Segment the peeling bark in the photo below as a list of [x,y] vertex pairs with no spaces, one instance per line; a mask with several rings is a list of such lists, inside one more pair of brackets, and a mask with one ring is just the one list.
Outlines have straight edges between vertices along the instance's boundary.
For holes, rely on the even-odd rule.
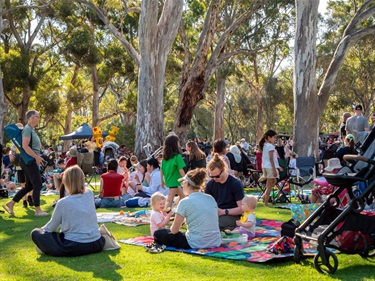
[[318,157],[318,126],[321,114],[321,110],[318,105],[316,91],[316,38],[317,32],[318,10],[319,1],[299,0],[296,3],[296,23],[295,46],[295,55],[294,62],[295,66],[294,73],[294,136],[295,141],[293,149],[301,156],[313,156]]

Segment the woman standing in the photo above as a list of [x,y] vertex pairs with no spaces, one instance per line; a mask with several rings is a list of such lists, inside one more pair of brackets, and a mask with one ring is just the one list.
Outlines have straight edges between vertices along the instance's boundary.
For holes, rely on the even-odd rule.
[[[178,180],[182,182],[184,194],[187,196],[179,202],[173,223],[170,229],[160,229],[155,231],[154,238],[156,243],[183,249],[194,249],[218,247],[221,243],[221,236],[218,221],[218,208],[217,204],[212,196],[200,192],[206,176],[205,169],[196,169],[188,172],[183,178]],[[186,222],[187,230],[185,233],[179,232],[184,222]]]
[[22,156],[20,159],[20,166],[24,172],[26,183],[25,188],[22,188],[14,197],[11,201],[2,206],[10,215],[14,216],[14,212],[13,210],[15,203],[17,203],[28,193],[33,190],[33,198],[35,209],[35,216],[48,216],[49,214],[41,210],[40,205],[40,193],[42,186],[42,182],[38,165],[42,165],[43,159],[40,155],[40,151],[41,143],[39,138],[35,131],[35,128],[39,122],[40,118],[39,112],[34,110],[29,110],[26,114],[27,124],[24,128],[22,132],[22,147],[27,154],[33,157],[36,160],[30,164],[26,165],[22,159]]
[[[105,240],[100,234],[97,222],[97,218],[95,209],[93,192],[89,189],[85,188],[85,177],[83,171],[76,165],[65,170],[63,178],[63,183],[68,191],[69,196],[63,198],[58,201],[51,219],[44,227],[35,229],[31,233],[32,240],[37,246],[37,252],[53,256],[79,256],[99,252],[103,250]],[[61,232],[57,232],[59,228]]]

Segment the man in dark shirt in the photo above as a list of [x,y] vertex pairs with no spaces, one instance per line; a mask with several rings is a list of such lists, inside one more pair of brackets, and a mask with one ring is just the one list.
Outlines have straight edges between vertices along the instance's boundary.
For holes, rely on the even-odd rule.
[[[243,184],[236,178],[228,174],[226,167],[223,161],[214,157],[208,165],[210,180],[206,186],[205,192],[213,197],[218,204],[219,226],[221,231],[228,229],[233,230],[236,226],[236,220],[239,220],[242,211],[241,202],[244,196]],[[218,161],[220,165],[215,165]]]

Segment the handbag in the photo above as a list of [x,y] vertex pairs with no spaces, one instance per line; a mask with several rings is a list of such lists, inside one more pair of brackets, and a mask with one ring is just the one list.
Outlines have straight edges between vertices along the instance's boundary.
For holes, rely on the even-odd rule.
[[103,223],[99,228],[101,236],[103,236],[105,239],[105,243],[103,249],[104,250],[115,250],[121,248],[121,247],[117,242],[115,238],[109,231]]
[[300,223],[297,220],[293,219],[288,220],[290,221],[284,222],[281,226],[281,236],[287,236],[293,238],[295,233],[295,229],[299,227]]

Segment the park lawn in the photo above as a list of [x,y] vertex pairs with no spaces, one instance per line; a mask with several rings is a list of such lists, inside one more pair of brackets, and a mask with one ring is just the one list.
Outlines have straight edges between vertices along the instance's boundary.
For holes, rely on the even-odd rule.
[[[36,254],[34,243],[30,239],[30,232],[33,228],[42,226],[48,221],[50,217],[33,217],[34,209],[23,209],[20,202],[15,209],[16,217],[11,217],[6,213],[0,215],[0,280],[158,280],[252,280],[370,280],[375,280],[375,259],[366,260],[357,255],[338,254],[339,265],[338,270],[332,276],[319,274],[314,267],[312,258],[304,259],[301,264],[296,264],[292,261],[268,263],[253,263],[198,256],[175,252],[166,251],[159,254],[150,254],[141,247],[123,244],[121,250],[108,251],[81,257],[67,258],[59,258]],[[128,227],[110,223],[106,223],[109,230],[119,239],[125,239],[140,236],[149,235],[149,226]],[[285,221],[290,218],[290,210],[271,208],[264,208],[262,203],[258,203],[257,219],[272,219]],[[51,205],[56,196],[45,196],[41,198],[43,209],[52,213]],[[4,204],[7,199],[0,199],[0,205]],[[100,209],[99,211],[115,211],[107,209]]]

